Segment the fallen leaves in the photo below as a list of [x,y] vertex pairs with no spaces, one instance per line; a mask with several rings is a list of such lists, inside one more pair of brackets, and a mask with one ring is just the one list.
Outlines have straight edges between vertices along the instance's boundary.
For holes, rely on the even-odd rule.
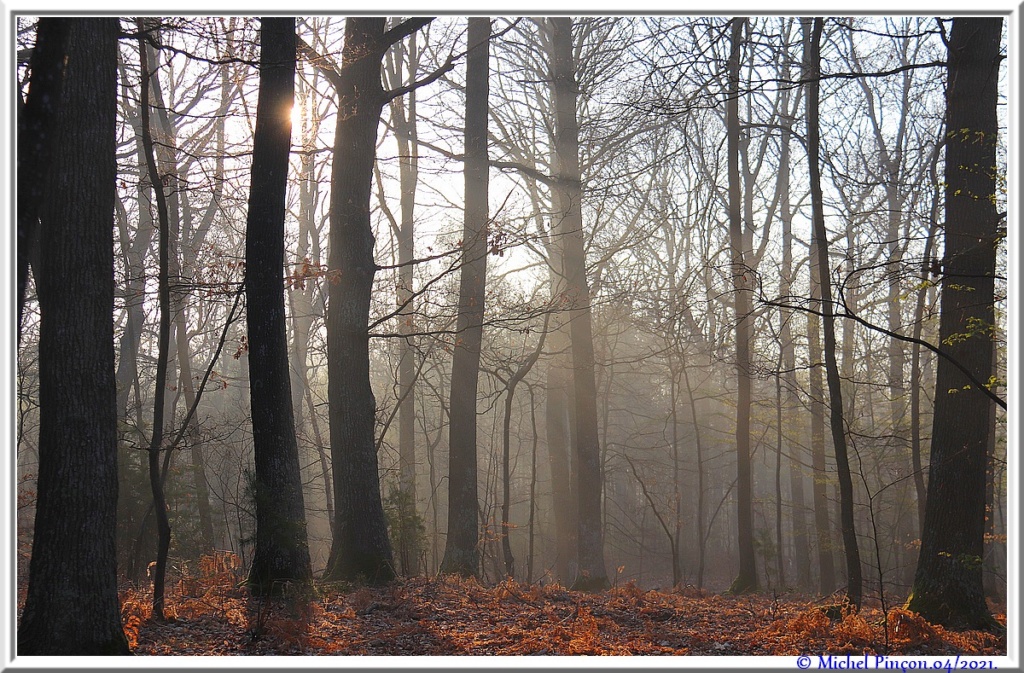
[[1005,653],[1005,638],[978,632],[953,633],[927,623],[915,614],[898,609],[889,610],[886,620],[876,606],[832,620],[822,607],[809,601],[767,596],[721,596],[689,588],[672,592],[644,591],[632,583],[598,594],[572,592],[558,585],[522,585],[510,580],[489,588],[458,577],[409,578],[384,588],[319,588],[316,594],[272,600],[254,598],[237,585],[236,569],[222,564],[204,568],[203,576],[178,583],[168,597],[168,612],[176,619],[160,624],[149,619],[147,594],[133,590],[122,595],[122,615],[134,652],[141,655],[774,655],[841,653],[929,654],[962,653],[995,655]]

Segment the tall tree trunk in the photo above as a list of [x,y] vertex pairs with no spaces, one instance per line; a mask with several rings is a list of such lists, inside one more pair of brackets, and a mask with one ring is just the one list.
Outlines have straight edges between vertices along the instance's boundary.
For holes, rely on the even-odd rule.
[[477,467],[477,396],[485,301],[488,216],[488,158],[487,141],[489,49],[491,26],[489,18],[469,18],[466,87],[465,149],[465,208],[456,345],[454,351],[450,394],[448,532],[441,572],[475,577],[479,571],[479,541]]
[[[804,453],[800,443],[787,438],[792,533],[797,585],[808,590],[811,586],[811,555],[806,517],[807,511],[805,500],[805,480],[803,471]],[[793,115],[790,106],[789,90],[780,92],[780,107],[783,111],[778,179],[779,201],[779,213],[782,224],[783,244],[780,286],[780,295],[784,298],[791,294],[793,277],[792,240],[792,209],[790,199],[790,163]],[[787,418],[798,408],[795,353],[791,324],[793,313],[789,310],[782,310],[779,336],[784,385],[786,389],[785,404]],[[781,74],[783,79],[789,79],[790,73],[787,62]]]
[[112,312],[114,301],[112,220],[116,186],[117,18],[68,19],[65,83],[59,107],[55,162],[50,189],[51,202],[42,225],[43,270],[38,285],[41,314],[39,353],[40,387],[39,470],[34,535],[27,597],[17,636],[18,655],[117,655],[130,653],[120,620],[116,577],[117,421]]
[[736,433],[739,572],[730,588],[731,593],[739,593],[756,590],[758,585],[753,527],[753,489],[751,464],[750,429],[751,396],[750,349],[751,294],[745,258],[743,226],[741,210],[739,163],[740,127],[739,116],[739,82],[740,56],[746,19],[737,17],[731,20],[731,47],[728,65],[728,85],[726,113],[729,197],[730,247],[733,273],[737,380],[738,384]]
[[368,320],[373,280],[376,270],[369,206],[377,129],[385,98],[381,83],[384,19],[375,17],[348,17],[346,21],[342,66],[335,81],[339,101],[332,172],[327,330],[330,430],[336,516],[333,540],[326,573],[328,580],[352,580],[360,577],[372,583],[390,582],[395,573],[380,493],[375,437],[376,405],[370,381]]
[[[140,86],[141,93],[140,104],[142,139],[150,182],[153,186],[158,215],[159,233],[158,239],[159,261],[158,280],[159,314],[158,346],[152,431],[148,453],[148,471],[157,523],[157,556],[153,573],[153,617],[158,620],[164,620],[164,589],[167,558],[171,536],[160,466],[160,453],[163,448],[164,421],[166,410],[167,371],[169,358],[171,318],[169,280],[169,258],[170,222],[167,203],[157,165],[151,132],[149,95],[151,71],[149,67],[148,47],[141,32],[145,26],[143,19],[137,19],[136,24],[140,32],[139,42],[141,79]],[[164,462],[168,464],[172,454],[168,453]]]
[[[399,354],[398,381],[400,400],[398,414],[399,438],[399,488],[414,514],[416,507],[416,453],[415,440],[416,394],[415,386],[416,376],[415,350],[414,259],[415,204],[418,181],[418,146],[416,90],[403,97],[395,98],[391,103],[392,116],[399,153],[400,215],[397,240],[398,246],[398,283],[396,298],[399,314],[399,333],[405,336],[398,342]],[[410,80],[415,79],[419,62],[419,55],[415,34],[410,37],[408,49],[397,49],[399,60],[390,71],[392,87],[400,86],[402,64],[407,62],[407,73]],[[402,534],[402,540],[412,539],[414,535],[415,517],[401,517],[406,529]],[[403,571],[409,574],[416,559],[402,559]]]
[[558,186],[555,190],[556,212],[560,217],[556,229],[563,243],[563,273],[566,280],[565,297],[571,312],[570,329],[575,405],[578,519],[578,574],[572,585],[579,590],[598,590],[609,586],[604,557],[602,516],[602,476],[597,411],[597,397],[590,292],[587,280],[582,211],[582,188],[579,155],[579,129],[576,106],[578,92],[573,54],[572,19],[568,17],[551,18],[550,60],[555,113],[554,140]]
[[28,94],[18,116],[17,191],[17,213],[18,317],[17,330],[19,342],[29,264],[38,235],[38,221],[43,200],[47,174],[55,144],[56,124],[65,63],[65,55],[69,23],[67,19],[54,17],[41,17],[37,25],[36,40],[29,63],[30,72]]
[[826,233],[820,171],[819,94],[820,58],[820,40],[824,22],[822,18],[802,20],[805,33],[804,78],[807,82],[807,144],[812,202],[813,236],[816,255],[813,263],[817,266],[822,300],[822,318],[824,337],[824,353],[830,405],[830,426],[835,451],[840,494],[840,516],[848,578],[847,597],[859,610],[862,596],[862,572],[854,521],[853,486],[847,451],[841,383],[836,356],[834,315],[828,259],[828,241]]
[[[997,108],[1002,18],[956,18],[948,40],[948,77],[946,93],[945,246],[941,287],[940,348],[982,382],[988,382],[992,372],[992,332],[994,328],[994,279],[997,241],[996,178],[998,129]],[[990,628],[994,625],[984,599],[982,566],[985,519],[985,494],[990,398],[971,388],[965,376],[943,357],[938,363],[928,493],[920,554],[908,607],[930,621],[954,628]]]
[[308,582],[312,577],[307,541],[304,503],[290,388],[284,302],[284,228],[291,133],[291,113],[294,97],[296,43],[295,18],[260,18],[260,76],[246,235],[246,296],[249,351],[248,355],[255,468],[256,529],[254,554],[248,580],[251,592],[261,595],[284,592],[287,582]]

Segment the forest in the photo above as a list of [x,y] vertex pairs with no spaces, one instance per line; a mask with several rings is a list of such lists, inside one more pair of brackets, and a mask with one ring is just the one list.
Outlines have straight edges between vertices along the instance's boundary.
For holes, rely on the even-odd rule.
[[811,655],[833,654],[1006,656],[1015,554],[1008,541],[1007,300],[1008,29],[1001,16],[267,16],[45,16],[13,15],[17,301],[13,415],[16,515],[10,535],[17,589],[5,612],[17,631],[17,655]]

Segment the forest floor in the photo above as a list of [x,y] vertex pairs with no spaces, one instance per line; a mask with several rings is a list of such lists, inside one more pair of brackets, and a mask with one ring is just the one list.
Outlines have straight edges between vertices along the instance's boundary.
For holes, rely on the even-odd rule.
[[[133,651],[138,655],[723,655],[746,656],[861,653],[930,655],[951,654],[1001,655],[1006,653],[1006,637],[980,632],[952,632],[930,624],[914,614],[892,607],[884,618],[879,605],[867,605],[859,614],[828,612],[826,602],[761,594],[726,596],[689,588],[666,592],[643,590],[630,583],[599,593],[579,593],[554,585],[527,585],[508,581],[492,587],[453,577],[405,579],[383,588],[317,586],[315,593],[272,600],[254,598],[238,585],[238,569],[203,560],[207,565],[193,579],[186,575],[168,586],[166,622],[151,620],[150,593],[131,589],[122,593],[122,614]],[[1005,626],[1005,614],[996,616]]]

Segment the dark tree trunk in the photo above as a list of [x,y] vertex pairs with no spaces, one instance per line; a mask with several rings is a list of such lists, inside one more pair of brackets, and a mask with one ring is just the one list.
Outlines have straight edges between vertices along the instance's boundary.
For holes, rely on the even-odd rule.
[[[148,48],[141,33],[145,25],[142,19],[137,19],[136,24],[140,32],[138,43],[140,54],[140,106],[142,143],[150,182],[153,186],[159,221],[158,253],[158,288],[159,318],[157,360],[152,431],[148,453],[149,480],[157,523],[157,545],[155,567],[152,574],[153,582],[152,616],[157,620],[164,620],[164,592],[166,565],[171,536],[160,466],[160,453],[163,448],[163,438],[171,321],[168,271],[169,265],[169,238],[170,222],[167,203],[158,171],[151,132],[149,95],[151,71],[148,62]],[[168,452],[165,457],[165,465],[169,465],[172,453]],[[147,524],[144,516],[143,527]]]
[[477,576],[479,564],[478,538],[477,433],[477,393],[485,302],[488,214],[488,160],[487,137],[490,18],[469,18],[466,86],[465,153],[465,207],[457,332],[452,366],[449,456],[448,533],[441,572]]
[[304,504],[290,388],[284,302],[284,226],[296,55],[295,18],[260,18],[260,76],[246,236],[246,301],[249,351],[248,355],[255,468],[256,527],[254,556],[249,575],[249,589],[256,594],[281,593],[289,582],[307,583],[312,577],[307,541]]
[[115,533],[117,497],[117,421],[112,312],[114,301],[112,220],[115,196],[117,20],[112,18],[68,20],[66,79],[60,105],[55,166],[49,186],[51,203],[42,226],[43,269],[38,288],[41,312],[40,339],[40,414],[38,496],[27,599],[17,636],[18,655],[117,655],[130,653],[121,625],[117,591]]
[[807,145],[812,202],[813,224],[812,240],[816,242],[813,264],[817,266],[822,300],[825,363],[830,405],[830,426],[835,451],[840,495],[840,518],[847,570],[847,598],[859,609],[862,596],[862,572],[854,521],[853,485],[847,452],[841,384],[836,356],[834,315],[828,259],[828,240],[826,234],[820,170],[819,94],[820,54],[820,41],[824,19],[803,20],[805,33],[804,79],[809,81],[807,88]]
[[573,54],[572,19],[568,17],[551,18],[551,70],[555,114],[554,141],[558,186],[555,190],[556,216],[560,218],[555,229],[563,244],[562,268],[566,283],[565,297],[570,310],[570,336],[573,367],[573,385],[576,428],[575,454],[577,467],[578,535],[578,574],[573,583],[574,589],[599,590],[609,586],[604,557],[602,515],[602,474],[597,412],[597,397],[590,292],[587,280],[582,211],[582,188],[579,155],[579,127],[576,107],[578,91]]
[[[984,383],[992,373],[992,328],[994,320],[994,279],[997,241],[996,178],[998,79],[1002,18],[956,18],[949,36],[946,127],[947,131],[945,181],[945,247],[941,285],[940,348]],[[955,628],[991,628],[994,624],[984,600],[982,565],[990,398],[973,389],[961,372],[943,358],[938,363],[927,498],[920,554],[908,607],[932,622]]]
[[739,572],[730,588],[730,592],[739,593],[756,590],[758,585],[753,527],[753,492],[750,437],[751,394],[752,380],[750,372],[750,332],[751,294],[745,257],[740,188],[739,161],[740,128],[739,115],[739,70],[745,18],[734,18],[731,22],[731,48],[728,66],[728,85],[726,113],[729,197],[730,243],[734,289],[736,363],[738,387],[736,433]]
[[373,280],[376,271],[369,205],[377,128],[385,97],[381,82],[384,19],[375,17],[348,17],[346,21],[342,68],[337,74],[336,85],[339,102],[332,173],[327,328],[330,432],[336,515],[333,541],[326,572],[327,580],[363,580],[372,583],[386,583],[395,576],[380,492],[375,436],[376,404],[370,381],[368,319]]
[[22,314],[30,260],[38,235],[38,224],[47,176],[55,144],[56,124],[64,70],[64,61],[69,23],[66,18],[44,17],[39,20],[36,31],[36,42],[30,58],[29,88],[27,98],[19,111],[18,122],[17,189],[18,338],[20,342]]

